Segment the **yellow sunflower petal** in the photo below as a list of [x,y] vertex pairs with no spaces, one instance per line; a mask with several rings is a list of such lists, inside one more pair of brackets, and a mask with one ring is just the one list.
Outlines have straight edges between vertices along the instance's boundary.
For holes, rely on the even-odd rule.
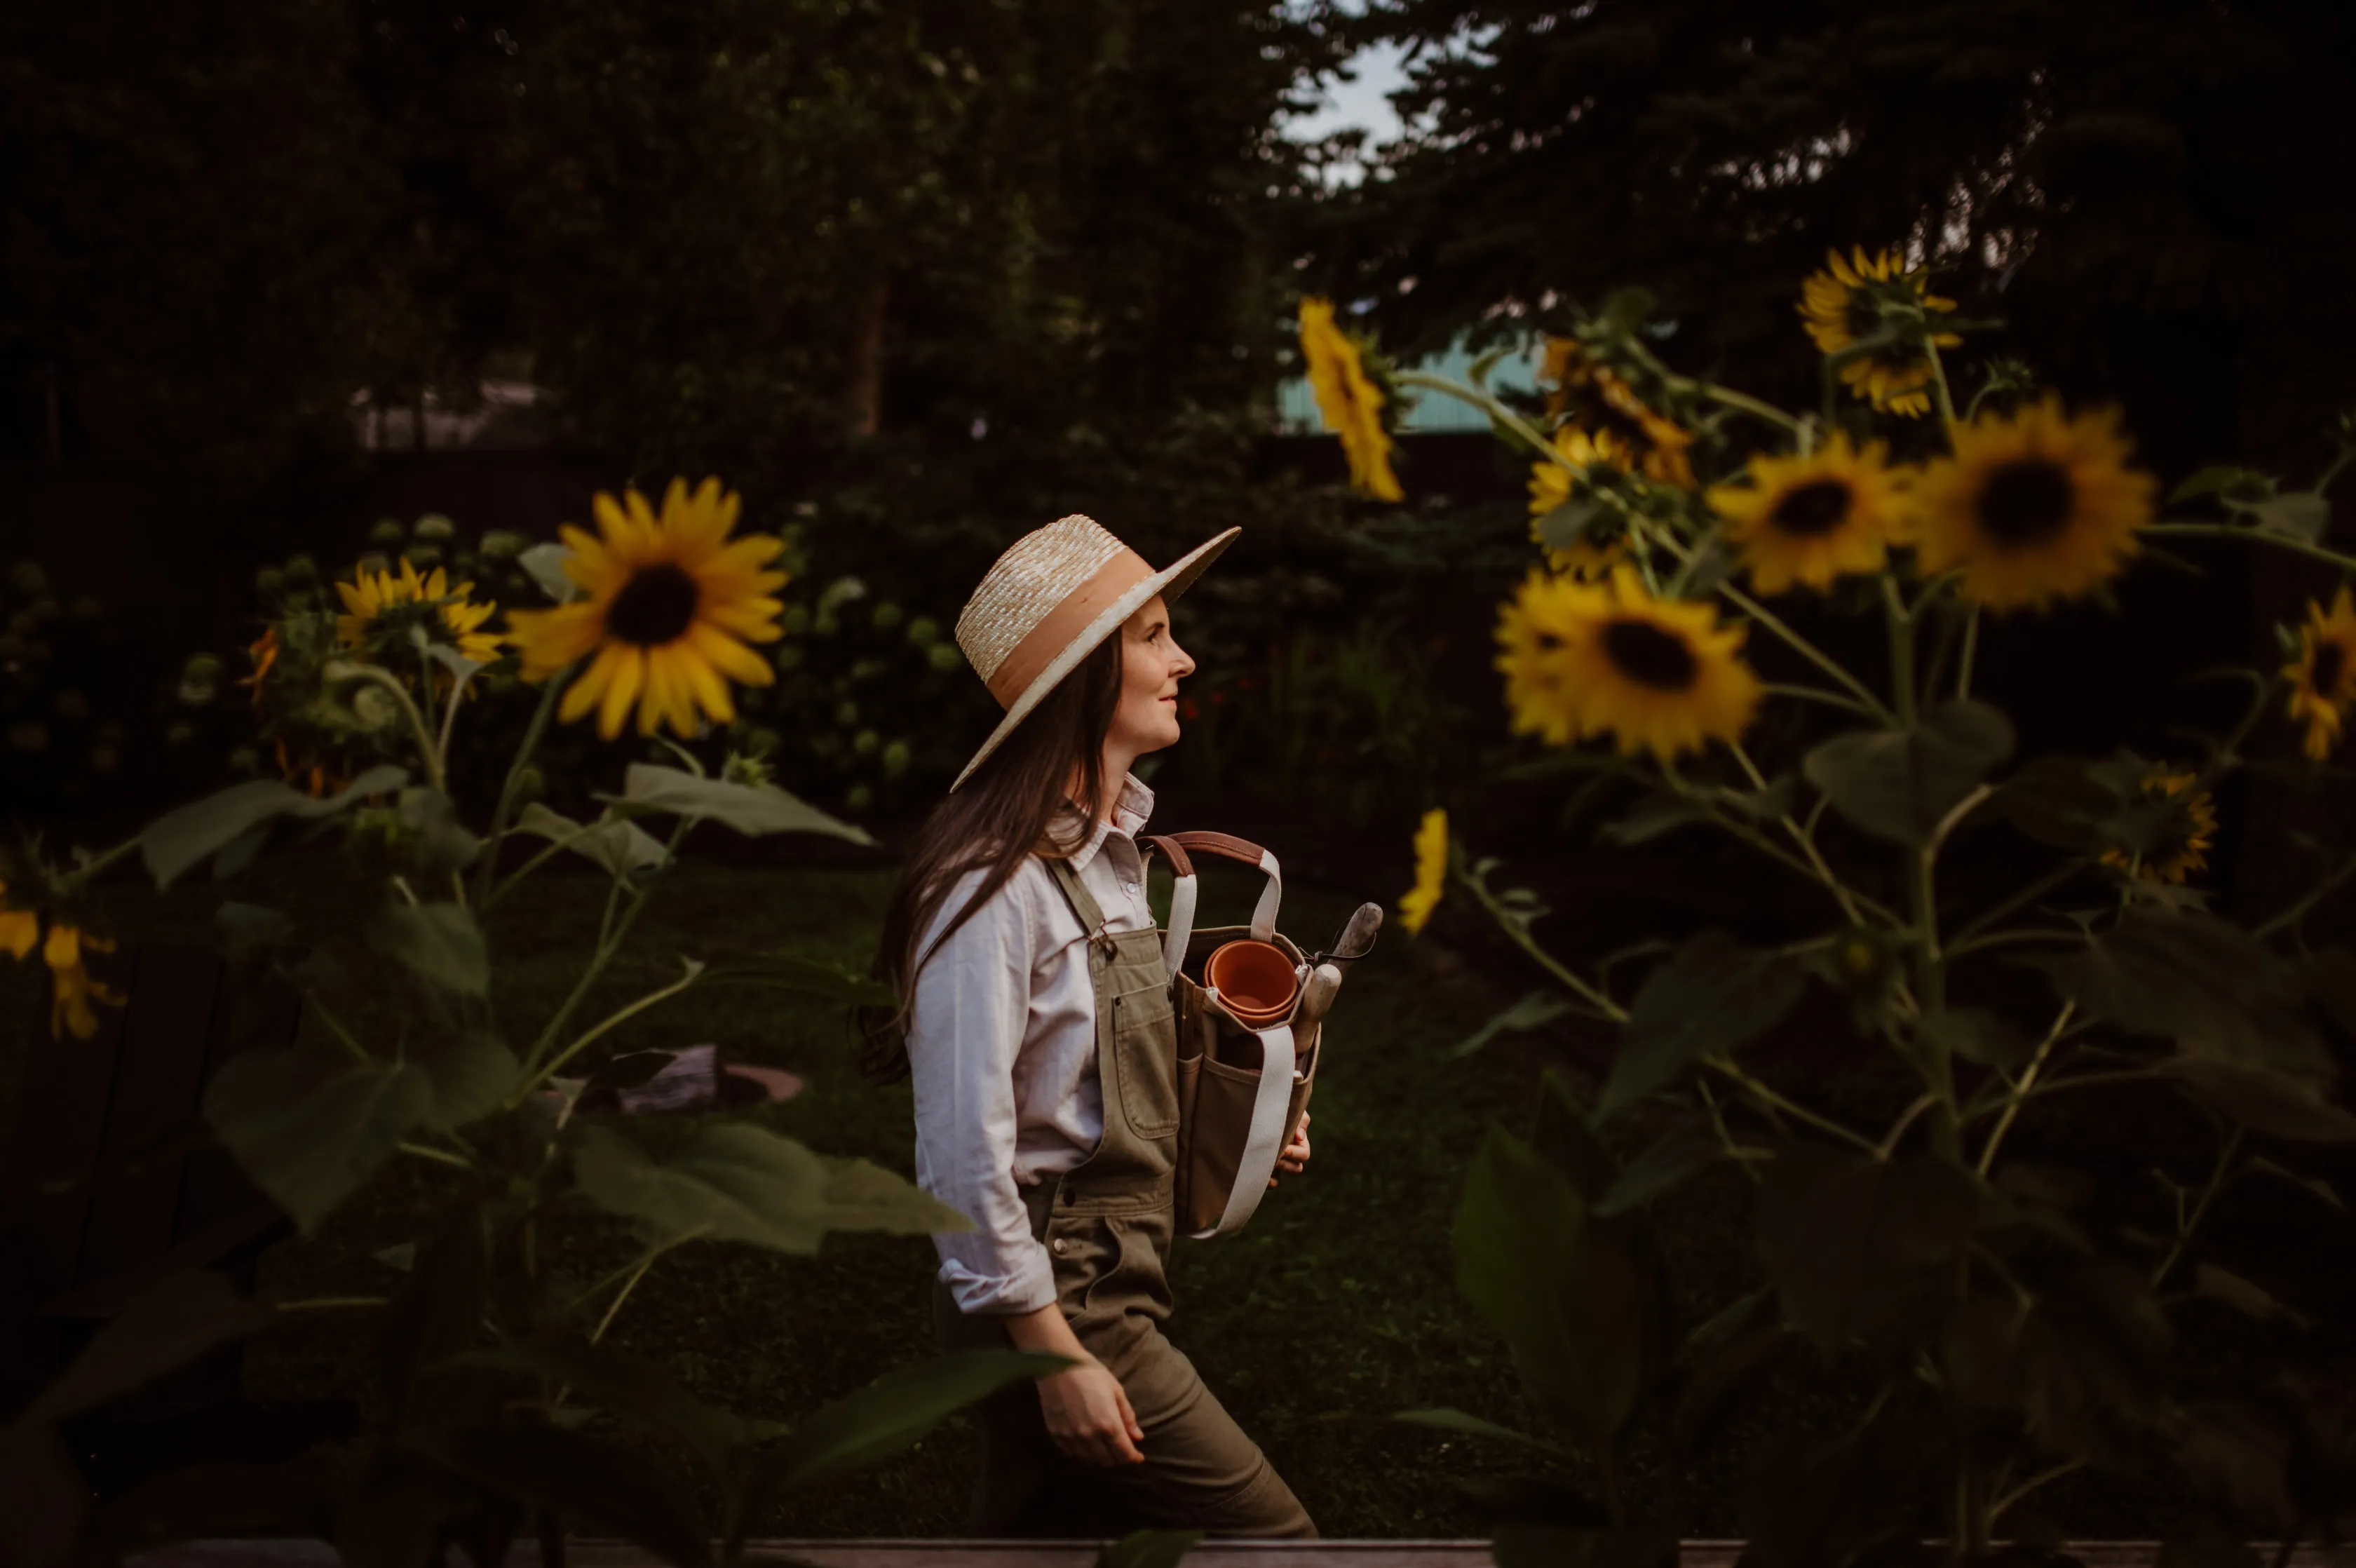
[[608,644],[600,655],[600,663],[611,660],[610,672],[598,713],[598,732],[603,738],[613,739],[619,736],[633,703],[640,698],[645,689],[648,657],[644,650],[626,644]]
[[5,950],[13,959],[23,960],[31,951],[39,936],[38,916],[30,910],[0,910],[0,950]]
[[522,673],[525,680],[537,681],[551,676],[595,649],[604,633],[603,607],[594,603],[579,603],[537,611],[509,610],[507,617],[511,639],[522,656]]
[[703,660],[740,683],[766,686],[774,682],[775,671],[767,661],[712,624],[699,624],[690,628],[689,640],[691,649]]

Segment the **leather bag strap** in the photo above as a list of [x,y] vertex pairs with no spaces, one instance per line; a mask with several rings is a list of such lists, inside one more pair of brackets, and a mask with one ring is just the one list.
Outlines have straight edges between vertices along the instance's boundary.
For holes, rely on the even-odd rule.
[[1281,900],[1281,870],[1273,854],[1258,845],[1231,835],[1208,831],[1148,837],[1143,843],[1170,860],[1175,876],[1171,913],[1166,930],[1164,948],[1166,969],[1174,981],[1183,967],[1194,927],[1198,897],[1193,855],[1208,854],[1262,869],[1269,878],[1252,917],[1248,932],[1256,940],[1271,941]]
[[1191,1239],[1204,1240],[1237,1230],[1249,1220],[1269,1187],[1286,1126],[1295,1066],[1294,1036],[1289,1024],[1254,1032],[1262,1046],[1263,1058],[1248,1133],[1223,1214],[1216,1225],[1191,1234]]

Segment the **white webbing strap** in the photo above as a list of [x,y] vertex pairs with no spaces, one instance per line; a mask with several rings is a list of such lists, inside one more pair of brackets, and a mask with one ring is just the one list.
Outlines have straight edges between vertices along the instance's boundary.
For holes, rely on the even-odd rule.
[[1171,908],[1165,935],[1164,950],[1166,971],[1173,983],[1181,974],[1194,922],[1199,884],[1192,874],[1174,877]]
[[1215,1226],[1193,1233],[1191,1239],[1205,1239],[1237,1230],[1250,1219],[1269,1187],[1284,1133],[1294,1071],[1295,1054],[1292,1030],[1288,1024],[1255,1032],[1262,1046],[1263,1058],[1248,1135],[1223,1215]]
[[1281,876],[1279,864],[1272,852],[1263,851],[1259,865],[1269,877],[1257,904],[1249,929],[1252,939],[1265,942],[1272,940],[1281,897]]

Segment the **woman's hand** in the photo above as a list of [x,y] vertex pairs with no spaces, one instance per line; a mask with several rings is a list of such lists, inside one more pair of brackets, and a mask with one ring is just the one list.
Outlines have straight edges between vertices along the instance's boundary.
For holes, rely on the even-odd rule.
[[1046,1431],[1059,1450],[1076,1461],[1099,1466],[1141,1464],[1144,1457],[1137,1446],[1144,1435],[1118,1378],[1091,1358],[1074,1367],[1038,1380],[1039,1395]]
[[1101,1466],[1141,1464],[1144,1458],[1137,1446],[1144,1435],[1119,1380],[1083,1348],[1058,1307],[1053,1304],[1007,1319],[1008,1334],[1018,1348],[1062,1356],[1075,1364],[1037,1380],[1044,1421],[1050,1437],[1061,1452],[1078,1462]]
[[[1308,1133],[1310,1115],[1304,1109],[1301,1122],[1292,1140],[1280,1154],[1276,1163],[1276,1170],[1287,1174],[1301,1174],[1312,1154]],[[1270,1188],[1276,1185],[1277,1177],[1272,1175],[1269,1179]]]

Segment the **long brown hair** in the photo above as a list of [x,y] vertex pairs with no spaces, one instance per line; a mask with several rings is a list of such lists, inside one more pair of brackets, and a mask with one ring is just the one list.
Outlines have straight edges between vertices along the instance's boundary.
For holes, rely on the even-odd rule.
[[[1009,882],[1027,855],[1037,853],[1061,858],[1076,851],[1093,830],[1093,810],[1069,817],[1071,783],[1076,775],[1078,800],[1094,803],[1103,797],[1102,746],[1119,705],[1123,683],[1122,632],[1118,630],[1068,674],[963,785],[942,800],[916,832],[887,908],[872,976],[893,989],[897,1005],[862,1009],[862,1071],[877,1081],[890,1082],[909,1071],[905,1036],[917,974],[932,953]],[[975,892],[921,955],[914,949],[961,878],[978,868],[985,873]]]

